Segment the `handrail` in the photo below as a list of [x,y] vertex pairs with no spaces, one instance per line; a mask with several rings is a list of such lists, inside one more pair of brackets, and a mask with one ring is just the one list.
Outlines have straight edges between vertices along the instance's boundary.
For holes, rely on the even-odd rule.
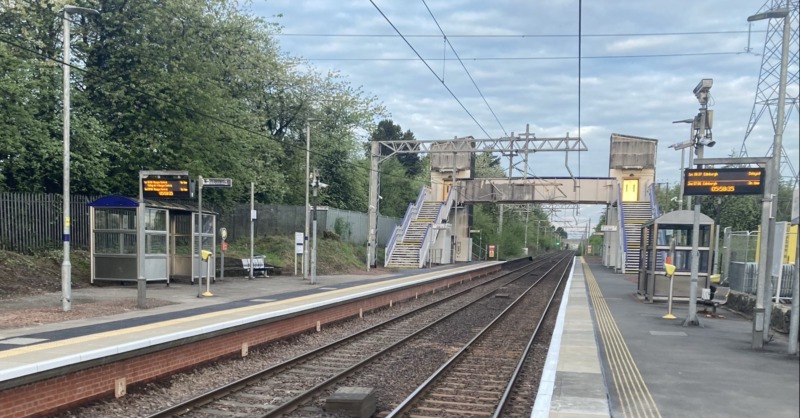
[[435,223],[440,223],[448,217],[450,209],[452,208],[454,201],[453,193],[455,189],[455,184],[453,184],[448,192],[445,202],[440,206],[439,210],[435,219]]
[[422,240],[422,244],[419,251],[419,263],[418,267],[423,268],[426,260],[428,256],[428,251],[430,247],[432,234],[430,234],[432,228],[432,224],[428,224],[424,235]]
[[394,225],[393,229],[391,233],[390,238],[384,250],[384,268],[388,263],[390,258],[394,250],[394,246],[396,239],[399,225]]
[[395,227],[385,249],[385,255],[384,259],[385,267],[389,263],[399,237],[405,236],[412,219],[416,219],[425,197],[427,190],[427,186],[422,186],[415,203],[409,203],[401,224],[400,228]]
[[401,225],[398,227],[396,224],[389,241],[385,249],[385,255],[384,260],[385,266],[387,266],[394,251],[396,242],[397,242],[398,238],[404,236],[410,224],[412,217],[416,217],[416,213],[417,211],[413,203],[409,203]]
[[648,187],[648,192],[650,203],[651,214],[654,218],[658,218],[660,215],[660,209],[657,200],[656,192],[655,188],[655,184],[651,183]]
[[618,231],[620,235],[620,239],[619,239],[622,258],[622,264],[621,269],[624,273],[626,264],[627,252],[627,242],[624,219],[624,212],[622,199],[621,194],[621,190],[618,185],[618,218],[619,226]]
[[[420,191],[418,195],[418,197],[415,203],[415,207],[417,208],[421,208],[424,201],[425,199],[427,186],[421,186]],[[413,217],[416,218],[416,216]]]

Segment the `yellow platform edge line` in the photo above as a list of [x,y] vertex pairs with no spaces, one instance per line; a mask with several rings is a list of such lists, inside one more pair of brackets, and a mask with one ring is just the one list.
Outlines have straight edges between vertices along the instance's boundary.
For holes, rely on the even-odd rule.
[[584,276],[588,286],[591,300],[594,307],[601,339],[605,348],[606,357],[617,393],[620,398],[620,404],[624,416],[661,418],[660,412],[648,388],[641,375],[620,331],[616,324],[594,276],[584,258],[580,257],[584,271]]

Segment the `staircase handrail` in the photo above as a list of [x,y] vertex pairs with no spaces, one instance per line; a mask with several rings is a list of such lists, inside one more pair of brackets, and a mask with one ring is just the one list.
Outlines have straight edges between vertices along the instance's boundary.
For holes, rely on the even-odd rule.
[[428,224],[424,235],[422,241],[419,252],[419,263],[418,267],[423,268],[428,257],[428,253],[431,243],[431,238],[433,234],[430,234],[432,228],[432,224]]
[[415,219],[424,201],[427,190],[427,186],[422,186],[415,203],[409,203],[409,204],[403,218],[400,228],[396,226],[393,230],[391,237],[385,248],[385,266],[388,265],[395,248],[395,245],[399,237],[404,236],[410,224],[412,219]]
[[388,264],[395,248],[396,243],[400,237],[404,236],[410,224],[412,218],[415,218],[418,210],[414,203],[409,203],[401,224],[395,226],[385,249],[385,264]]
[[384,250],[384,266],[386,267],[388,264],[391,256],[393,252],[397,236],[400,229],[400,225],[394,225],[390,238]]
[[455,198],[453,194],[456,185],[453,185],[448,192],[447,196],[445,200],[438,210],[435,218],[434,223],[438,224],[447,219],[448,216],[454,202]]
[[414,203],[414,207],[416,210],[412,218],[412,219],[416,219],[416,217],[425,200],[427,190],[427,186],[422,186],[418,195],[416,202]]
[[651,183],[648,187],[647,191],[649,196],[650,203],[651,215],[654,218],[658,218],[660,215],[660,209],[657,200],[656,192],[654,183]]
[[627,254],[627,242],[624,219],[624,212],[623,203],[619,186],[617,188],[618,194],[617,199],[618,197],[618,219],[619,225],[618,232],[620,236],[619,240],[621,253],[622,257],[622,264],[621,268],[624,273],[625,270]]

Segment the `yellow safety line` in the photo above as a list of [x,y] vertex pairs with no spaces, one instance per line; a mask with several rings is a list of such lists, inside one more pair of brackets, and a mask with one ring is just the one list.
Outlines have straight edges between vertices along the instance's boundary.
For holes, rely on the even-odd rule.
[[8,358],[17,355],[30,353],[48,349],[85,343],[102,339],[153,329],[183,324],[229,314],[244,313],[261,309],[266,305],[273,307],[284,305],[297,304],[312,299],[330,299],[334,296],[342,293],[363,291],[370,287],[383,286],[396,282],[420,280],[433,275],[445,273],[455,269],[448,269],[416,275],[369,283],[347,288],[338,289],[318,294],[312,294],[279,301],[267,302],[249,306],[224,310],[182,318],[175,319],[99,333],[61,340],[48,342],[6,350],[0,352],[0,359]]
[[620,403],[624,417],[650,417],[661,418],[660,412],[645,383],[626,344],[624,339],[612,316],[593,274],[586,262],[582,259],[583,268],[590,295],[595,311],[601,338],[605,349],[606,357]]

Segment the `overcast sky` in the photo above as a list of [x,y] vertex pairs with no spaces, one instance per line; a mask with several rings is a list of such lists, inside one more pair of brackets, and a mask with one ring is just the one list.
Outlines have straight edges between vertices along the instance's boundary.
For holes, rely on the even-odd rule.
[[[700,107],[692,91],[702,78],[713,78],[709,108],[714,110],[714,148],[706,150],[705,157],[738,155],[753,107],[768,22],[754,22],[749,38],[747,17],[760,11],[763,1],[696,0],[648,1],[583,1],[580,72],[581,86],[578,94],[579,17],[577,0],[524,1],[426,0],[432,17],[422,0],[388,1],[343,1],[254,0],[249,10],[283,26],[279,41],[283,52],[305,58],[319,71],[338,70],[350,83],[383,101],[394,122],[421,140],[448,139],[456,136],[501,137],[525,131],[526,123],[537,137],[581,136],[589,151],[569,157],[571,171],[582,176],[608,176],[609,139],[612,132],[658,139],[657,182],[678,182],[682,153],[667,146],[689,139],[689,125],[671,122],[693,117]],[[563,153],[543,152],[531,158],[531,174],[539,176],[567,176]],[[774,136],[769,114],[764,115],[746,142],[749,156],[766,156]],[[783,143],[797,171],[800,136],[797,110],[793,110]],[[592,218],[591,226],[598,221],[598,207],[582,208],[579,218]],[[796,79],[787,94],[798,97]],[[455,52],[444,42],[443,30]],[[399,37],[392,24],[406,39]]]

